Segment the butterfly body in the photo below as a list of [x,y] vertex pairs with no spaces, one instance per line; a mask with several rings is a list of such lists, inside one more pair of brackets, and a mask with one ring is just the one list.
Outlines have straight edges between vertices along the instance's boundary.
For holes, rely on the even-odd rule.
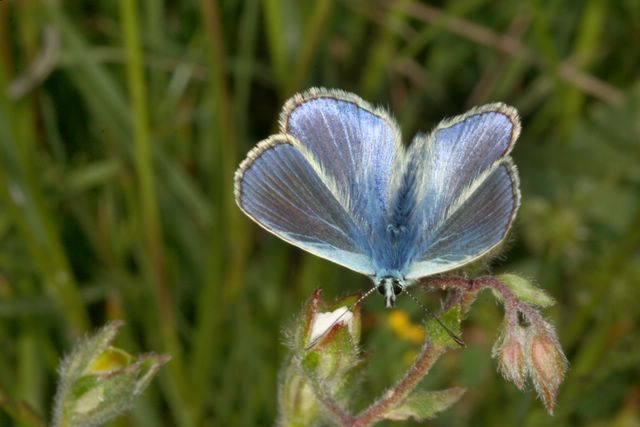
[[456,269],[485,255],[502,242],[511,226],[520,202],[516,168],[508,155],[520,131],[519,119],[514,109],[503,104],[491,104],[473,109],[464,115],[443,121],[431,134],[417,134],[409,146],[403,145],[397,123],[383,110],[375,108],[354,95],[334,90],[312,89],[292,98],[286,103],[280,118],[281,133],[268,138],[251,151],[236,173],[235,193],[238,206],[258,224],[279,237],[305,250],[371,277],[376,288],[384,295],[387,307],[393,306],[396,295],[419,278]]

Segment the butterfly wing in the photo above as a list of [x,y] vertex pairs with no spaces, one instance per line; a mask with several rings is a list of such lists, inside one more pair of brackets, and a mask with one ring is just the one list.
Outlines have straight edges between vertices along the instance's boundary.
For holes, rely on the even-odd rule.
[[399,131],[395,122],[382,110],[376,109],[356,96],[341,91],[321,89],[312,89],[304,93],[296,95],[287,102],[280,117],[281,133],[261,144],[251,153],[236,175],[236,200],[243,211],[265,228],[285,240],[305,250],[367,275],[372,275],[376,272],[372,262],[371,233],[384,219],[387,210],[394,165],[403,154]]
[[237,204],[246,214],[260,225],[280,238],[311,253],[367,275],[374,274],[361,227],[348,209],[345,201],[333,179],[325,175],[313,157],[296,139],[289,135],[275,135],[260,144],[250,152],[235,174],[235,195]]
[[491,104],[472,110],[464,115],[442,122],[430,136],[417,136],[408,157],[408,167],[406,173],[415,173],[415,207],[411,221],[413,234],[417,237],[413,247],[413,256],[406,275],[406,279],[415,279],[457,268],[485,255],[504,240],[511,226],[520,203],[519,183],[516,168],[508,155],[520,133],[520,123],[516,110],[503,104]]
[[394,169],[403,154],[400,132],[396,123],[384,110],[375,108],[355,95],[341,91],[316,88],[295,96],[286,103],[280,118],[281,132],[294,136],[312,155],[317,161],[322,170],[339,184],[349,209],[354,215],[361,218],[369,234],[377,221],[383,220],[388,209]]

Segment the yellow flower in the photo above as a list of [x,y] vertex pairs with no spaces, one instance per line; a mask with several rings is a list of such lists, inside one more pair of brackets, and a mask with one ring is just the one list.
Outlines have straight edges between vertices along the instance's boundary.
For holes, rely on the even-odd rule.
[[388,321],[391,328],[395,334],[399,337],[417,344],[423,343],[424,338],[424,331],[422,327],[413,324],[404,310],[392,310],[388,316]]

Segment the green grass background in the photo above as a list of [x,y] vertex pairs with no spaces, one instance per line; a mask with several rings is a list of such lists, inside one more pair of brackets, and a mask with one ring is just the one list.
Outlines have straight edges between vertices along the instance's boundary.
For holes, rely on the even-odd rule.
[[[532,390],[522,393],[500,378],[489,353],[501,320],[501,308],[487,295],[475,303],[464,333],[470,347],[446,355],[423,384],[432,390],[458,384],[469,389],[461,402],[428,425],[441,426],[640,426],[640,177],[640,3],[634,0],[565,2],[488,0],[417,1],[309,0],[164,1],[156,0],[1,0],[0,9],[0,402],[24,401],[48,418],[58,362],[76,338],[115,318],[128,322],[116,344],[132,352],[156,351],[174,356],[132,411],[111,426],[232,426],[271,425],[275,419],[278,370],[286,352],[280,332],[315,288],[322,287],[328,299],[370,287],[367,279],[292,248],[258,228],[237,210],[232,195],[232,173],[249,148],[275,131],[279,109],[290,95],[311,86],[341,88],[388,107],[400,121],[406,142],[418,129],[428,131],[444,116],[460,113],[474,105],[500,100],[515,106],[521,113],[524,130],[513,154],[522,178],[523,203],[509,246],[490,271],[519,273],[533,279],[559,301],[546,315],[555,323],[571,364],[554,417],[547,416]],[[391,334],[381,299],[373,297],[365,303],[364,346],[369,357],[358,401],[365,404],[407,368],[407,355],[418,347]],[[399,302],[419,323],[422,317],[409,299]],[[0,425],[14,425],[6,411],[0,410]],[[435,305],[438,298],[421,296]]]

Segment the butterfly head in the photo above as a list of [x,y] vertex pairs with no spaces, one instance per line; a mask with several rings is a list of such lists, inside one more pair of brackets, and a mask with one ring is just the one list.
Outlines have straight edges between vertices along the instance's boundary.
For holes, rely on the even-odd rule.
[[391,308],[395,306],[395,302],[396,296],[402,293],[406,285],[404,280],[396,277],[390,276],[386,276],[376,281],[376,288],[379,293],[385,297],[386,307]]

